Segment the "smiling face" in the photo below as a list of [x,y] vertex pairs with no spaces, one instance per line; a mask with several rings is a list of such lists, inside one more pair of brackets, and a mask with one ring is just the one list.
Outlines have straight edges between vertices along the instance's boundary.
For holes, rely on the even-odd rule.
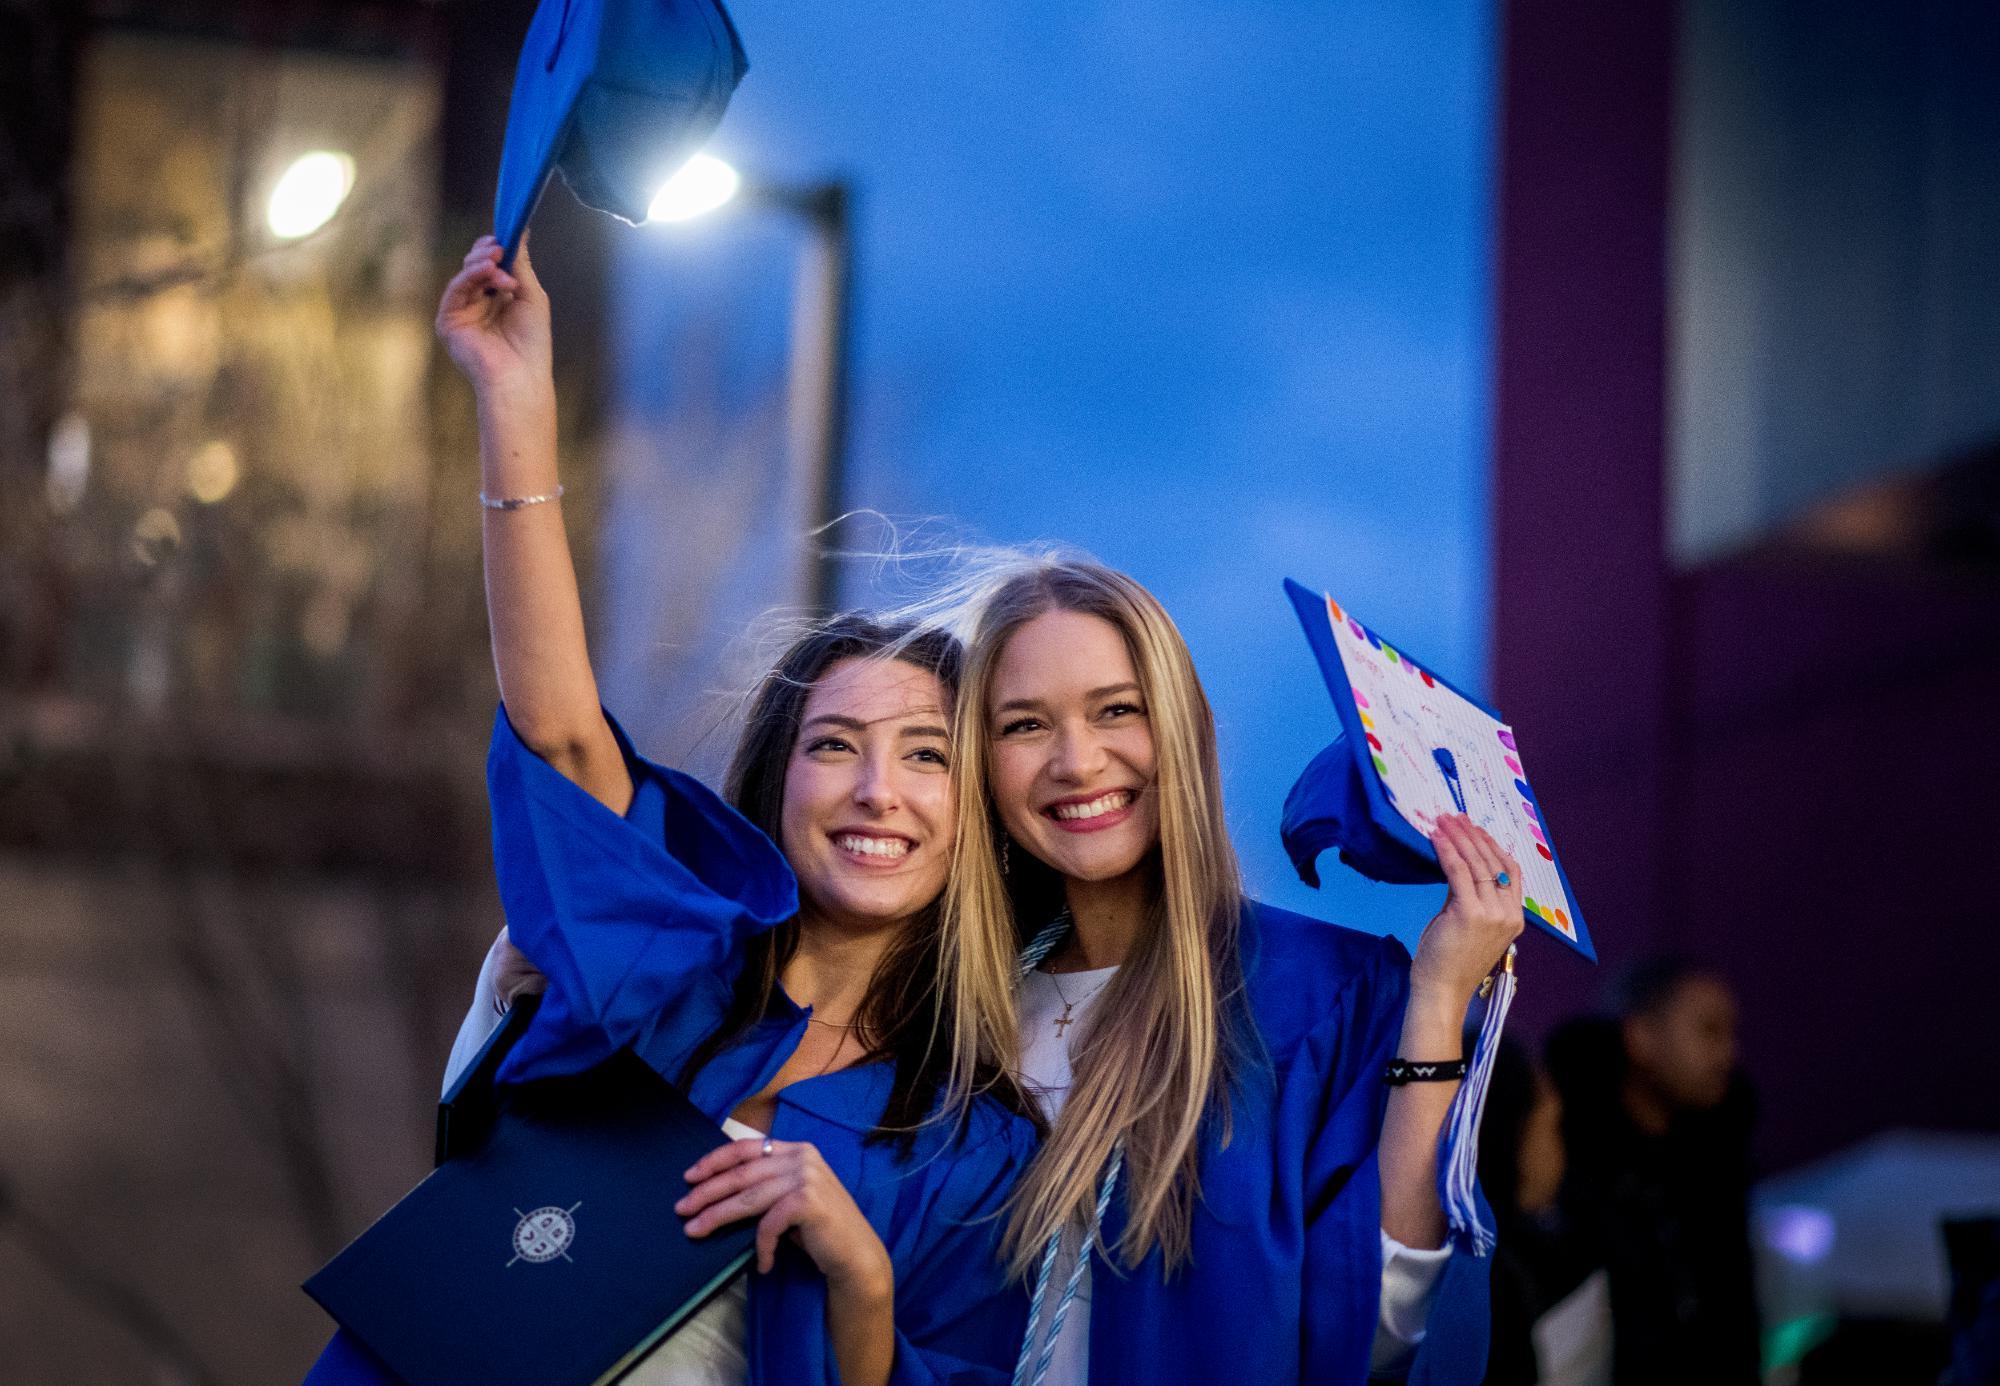
[[802,910],[824,921],[866,930],[907,920],[937,899],[946,881],[956,820],[950,775],[945,692],[937,676],[924,669],[895,659],[851,657],[834,662],[809,692],[786,770],[779,842],[799,881]]
[[995,662],[987,699],[986,729],[991,745],[990,792],[1007,831],[1028,851],[1068,879],[1096,882],[1114,880],[1138,869],[1158,842],[1159,823],[1154,786],[1156,755],[1146,700],[1126,641],[1116,626],[1097,616],[1057,608],[1028,620],[1010,636]]

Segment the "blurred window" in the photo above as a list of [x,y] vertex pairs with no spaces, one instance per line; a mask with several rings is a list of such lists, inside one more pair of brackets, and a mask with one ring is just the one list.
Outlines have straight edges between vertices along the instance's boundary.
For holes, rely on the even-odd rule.
[[430,505],[429,325],[436,232],[437,75],[418,63],[110,30],[90,39],[79,76],[70,263],[76,309],[73,382],[47,458],[48,560],[61,579],[40,588],[66,606],[50,624],[62,640],[38,690],[154,713],[259,711],[344,719],[390,703],[400,633],[416,619]]
[[1673,387],[1669,433],[1671,550],[1684,564],[1750,545],[1830,497],[2000,442],[2000,293],[1992,272],[2000,241],[2000,8],[1938,0],[1889,5],[1803,5],[1784,0],[1691,0],[1683,8],[1669,315]]

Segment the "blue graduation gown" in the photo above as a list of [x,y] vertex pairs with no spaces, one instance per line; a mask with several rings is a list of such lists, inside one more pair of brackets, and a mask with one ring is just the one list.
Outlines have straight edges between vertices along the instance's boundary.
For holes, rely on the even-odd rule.
[[[1166,1279],[1159,1250],[1130,1272],[1098,1262],[1092,1276],[1090,1374],[1093,1383],[1360,1383],[1366,1381],[1380,1295],[1380,1190],[1376,1151],[1388,1092],[1380,1077],[1399,1037],[1408,983],[1408,957],[1399,943],[1253,903],[1246,905],[1242,936],[1248,1007],[1261,1048],[1235,1086],[1230,1143],[1206,1140],[1190,1262]],[[1408,1370],[1409,1382],[1474,1386],[1484,1373],[1490,1261],[1457,1244],[1434,1290],[1425,1338]],[[1126,1227],[1122,1199],[1114,1199],[1104,1221],[1104,1244],[1114,1246]]]
[[[550,980],[541,1010],[501,1067],[502,1082],[585,1070],[627,1044],[670,1079],[723,1018],[748,940],[796,913],[795,882],[776,846],[697,780],[639,758],[619,730],[635,786],[634,801],[622,819],[552,768],[520,742],[502,710],[487,765],[498,881],[512,941]],[[997,1257],[1001,1205],[1036,1148],[1032,1124],[988,1100],[975,1104],[962,1137],[942,1123],[921,1129],[907,1158],[894,1142],[866,1142],[890,1095],[892,1068],[876,1062],[792,1083],[778,1094],[772,1137],[813,1143],[881,1238],[894,1265],[897,1342],[892,1381],[902,1386],[967,1385],[1005,1381],[1026,1325],[1026,1293],[1004,1279]],[[751,1386],[838,1382],[838,1370],[827,1328],[825,1282],[806,1255],[786,1242],[772,1273],[751,1275],[746,1343]],[[703,1067],[688,1093],[717,1122],[767,1085],[804,1036],[809,1012],[781,996],[776,1010]],[[308,1378],[308,1384],[387,1381],[384,1370],[342,1332]]]

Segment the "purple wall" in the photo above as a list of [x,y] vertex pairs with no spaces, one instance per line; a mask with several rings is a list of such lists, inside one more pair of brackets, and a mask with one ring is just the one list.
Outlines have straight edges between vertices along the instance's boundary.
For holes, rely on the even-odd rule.
[[[1493,686],[1497,704],[1518,729],[1540,801],[1548,806],[1578,901],[1608,964],[1653,938],[1660,913],[1668,575],[1662,550],[1665,381],[1664,295],[1673,5],[1658,0],[1611,5],[1566,1],[1507,5],[1502,37],[1497,302]],[[1522,1005],[1530,1028],[1589,1003],[1597,988],[1597,972],[1558,948],[1535,943],[1524,951]]]
[[[1674,575],[1665,554],[1666,269],[1675,6],[1662,0],[1612,7],[1579,2],[1506,6],[1499,207],[1494,688],[1523,745],[1607,970],[1657,947],[1711,958],[1742,994],[1744,1058],[1764,1098],[1761,1156],[1772,1169],[1815,1157],[1883,1127],[1999,1128],[2000,900],[1991,865],[2000,851],[2000,583],[1991,567],[1947,569],[1913,556],[1838,559],[1784,544]],[[1596,999],[1602,976],[1546,945],[1531,945],[1523,968],[1522,1029],[1530,1035]]]
[[1698,954],[1717,959],[1742,992],[1745,1059],[1761,1087],[1766,1113],[1761,1149],[1774,1168],[1812,1157],[1889,1126],[2000,1129],[2000,1006],[2000,907],[1993,886],[2000,775],[2000,585],[1991,574],[1927,570],[1907,560],[1837,559],[1793,553],[1719,562],[1674,583],[1677,671],[1666,855],[1672,860],[1664,932]]

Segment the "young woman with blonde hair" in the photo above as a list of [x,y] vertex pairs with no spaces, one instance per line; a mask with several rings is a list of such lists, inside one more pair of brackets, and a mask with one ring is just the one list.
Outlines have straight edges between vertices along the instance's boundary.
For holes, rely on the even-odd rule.
[[[1438,1146],[1456,1082],[1390,1083],[1391,1059],[1450,1066],[1470,1000],[1522,927],[1518,869],[1485,833],[1460,817],[1442,823],[1434,839],[1450,890],[1411,962],[1399,944],[1246,901],[1224,820],[1213,718],[1184,641],[1159,603],[1134,580],[1090,561],[1026,558],[996,581],[973,615],[957,723],[962,842],[945,900],[946,949],[956,960],[954,1093],[975,1094],[980,1052],[1012,1053],[1054,1127],[1010,1203],[1003,1251],[1011,1271],[1036,1285],[1034,1316],[1014,1378],[1022,1382],[1359,1382],[1374,1369],[1426,1380],[1477,1381],[1484,1362],[1485,1261],[1451,1245],[1438,1189]],[[1001,983],[1022,974],[1017,1001]]]

